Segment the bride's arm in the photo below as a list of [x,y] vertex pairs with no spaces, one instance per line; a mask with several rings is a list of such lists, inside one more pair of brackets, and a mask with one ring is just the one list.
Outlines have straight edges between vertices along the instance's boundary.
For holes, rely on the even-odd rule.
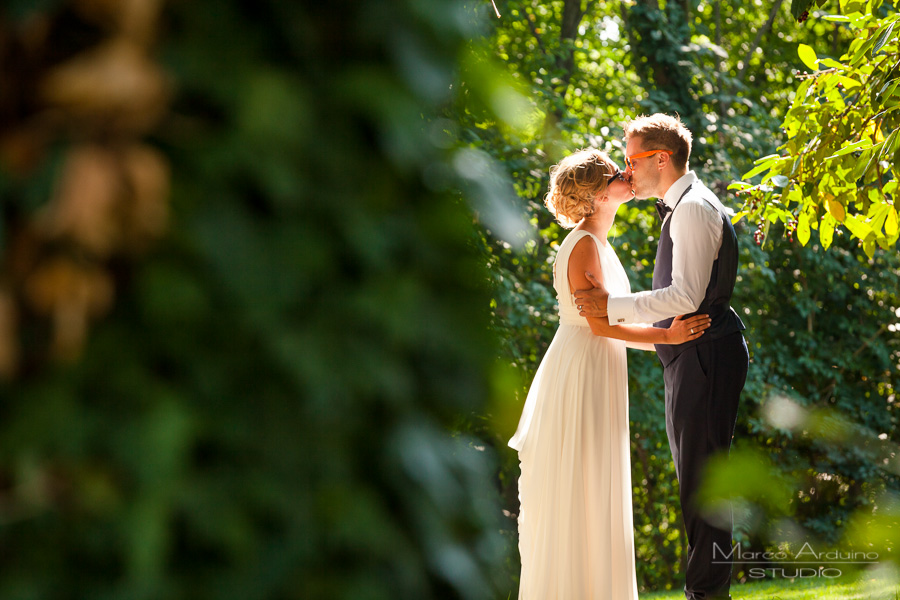
[[[698,315],[685,320],[678,316],[669,329],[626,325],[610,326],[606,318],[585,317],[593,334],[597,335],[632,342],[651,344],[678,344],[700,337],[709,326],[710,321],[707,315]],[[568,262],[567,274],[571,290],[594,287],[584,274],[587,270],[598,275],[598,279],[603,282],[603,275],[598,250],[592,237],[586,236],[576,243]]]
[[[626,348],[647,351],[655,352],[656,350],[655,345],[647,342],[642,342],[626,341]],[[643,328],[648,328],[653,326],[648,324],[635,324],[635,326]]]

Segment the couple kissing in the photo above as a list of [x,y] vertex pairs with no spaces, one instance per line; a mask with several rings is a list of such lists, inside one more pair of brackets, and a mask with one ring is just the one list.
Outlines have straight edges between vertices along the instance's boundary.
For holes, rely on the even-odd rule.
[[[626,347],[656,352],[664,370],[666,430],[679,484],[681,506],[688,543],[685,594],[688,599],[730,598],[731,563],[713,557],[713,547],[731,547],[732,531],[707,522],[694,502],[702,470],[711,455],[729,450],[749,362],[742,322],[730,305],[738,267],[738,245],[727,209],[688,167],[693,136],[678,118],[656,113],[626,123],[624,172],[603,151],[588,149],[571,154],[551,169],[551,181],[545,204],[563,227],[573,228],[560,245],[554,265],[553,283],[558,298],[559,326],[531,384],[517,431],[508,444],[518,451],[521,467],[518,522],[521,563],[519,600],[637,600],[632,510]],[[618,207],[625,202],[655,198],[661,226],[651,291],[632,292],[627,274],[608,238]]]

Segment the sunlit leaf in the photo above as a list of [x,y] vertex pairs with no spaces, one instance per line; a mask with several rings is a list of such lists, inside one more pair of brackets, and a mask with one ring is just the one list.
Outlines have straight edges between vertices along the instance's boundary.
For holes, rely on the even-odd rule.
[[818,58],[815,51],[811,46],[804,44],[799,44],[798,49],[798,55],[806,66],[810,69],[814,71],[818,69]]
[[779,156],[775,155],[773,159],[771,157],[764,161],[760,162],[752,169],[743,175],[742,179],[749,179],[773,167],[778,161]]
[[879,53],[879,52],[884,46],[888,41],[895,25],[895,23],[891,22],[885,27],[881,33],[872,49],[873,56]]
[[892,131],[890,135],[885,139],[884,144],[879,155],[879,159],[892,154],[897,150],[898,145],[900,145],[900,128],[899,128]]
[[798,241],[804,246],[807,244],[810,238],[810,220],[807,212],[804,211],[799,214],[797,228]]
[[[810,88],[814,82],[814,78],[806,78],[801,82],[796,91],[792,106],[794,107],[798,107],[804,103],[808,94]],[[800,123],[794,114],[792,118],[786,119],[786,122],[796,123],[799,128]]]
[[839,222],[843,222],[846,216],[845,210],[842,204],[832,197],[827,199],[826,204],[826,209],[829,215]]
[[824,58],[819,61],[819,64],[829,68],[843,69],[845,70],[849,68],[845,65],[833,59],[829,58]]
[[759,165],[765,163],[773,162],[776,159],[780,158],[780,154],[769,154],[771,155],[764,156],[754,161],[754,165]]
[[871,227],[867,224],[861,221],[852,215],[846,215],[842,222],[854,236],[860,239],[865,239],[872,231]]
[[863,250],[867,257],[870,259],[874,258],[874,253],[876,245],[876,238],[874,234],[870,234],[863,242]]
[[857,87],[861,85],[858,80],[846,76],[840,75],[837,77],[837,81],[842,84],[845,89],[851,89]]
[[829,160],[849,154],[856,151],[865,150],[872,147],[871,140],[865,139],[843,147],[838,151],[825,159]]
[[898,234],[898,214],[896,209],[892,205],[889,209],[884,225],[885,234],[889,236],[894,236]]
[[787,176],[781,175],[774,175],[771,180],[773,184],[777,187],[784,187],[789,184],[789,180]]
[[866,2],[863,0],[841,0],[840,5],[845,14],[861,12],[865,9]]
[[823,249],[827,250],[831,246],[833,239],[834,229],[836,222],[834,218],[830,214],[826,214],[821,220],[819,228],[819,234]]
[[850,61],[850,64],[855,67],[866,58],[867,51],[874,45],[875,41],[874,36],[868,36],[865,40],[856,50]]

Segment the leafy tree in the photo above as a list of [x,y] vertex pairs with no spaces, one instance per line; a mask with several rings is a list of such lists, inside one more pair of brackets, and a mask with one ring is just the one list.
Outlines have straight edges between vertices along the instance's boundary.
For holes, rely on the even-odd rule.
[[802,245],[809,242],[812,230],[818,230],[819,241],[826,250],[831,245],[836,231],[846,230],[852,238],[858,239],[866,256],[873,258],[877,247],[892,249],[898,240],[897,168],[900,163],[900,118],[896,110],[900,105],[898,61],[899,14],[885,9],[881,1],[867,3],[849,0],[841,3],[841,15],[822,15],[823,20],[836,22],[849,31],[854,40],[840,57],[820,57],[813,46],[799,45],[799,55],[810,71],[798,87],[793,102],[782,123],[786,139],[776,153],[757,159],[755,167],[744,174],[746,180],[761,174],[761,180],[755,185],[741,182],[734,186],[748,197],[741,215],[759,222],[759,242],[766,236],[770,222],[786,223],[788,235],[796,234]]

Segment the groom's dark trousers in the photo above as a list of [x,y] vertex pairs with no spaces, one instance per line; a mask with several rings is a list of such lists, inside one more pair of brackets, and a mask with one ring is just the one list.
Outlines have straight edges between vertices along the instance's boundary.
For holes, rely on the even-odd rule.
[[[696,340],[679,345],[656,345],[657,353],[664,367],[666,422],[667,433],[679,483],[681,505],[688,543],[685,594],[688,599],[727,598],[731,579],[731,560],[732,531],[730,514],[713,526],[698,509],[695,499],[707,460],[715,453],[727,453],[731,445],[741,392],[746,379],[749,364],[747,347],[741,332],[745,327],[730,305],[736,279],[738,252],[736,236],[729,217],[703,195],[711,193],[700,185],[695,192],[718,211],[722,219],[723,235],[719,253],[713,265],[706,295],[695,314],[709,314],[712,322],[705,334]],[[654,268],[653,290],[672,285],[672,258],[673,242],[669,232],[670,219],[663,224]],[[669,327],[672,318],[655,324],[659,327]],[[674,209],[692,191],[690,186]]]
[[700,485],[703,468],[710,455],[719,452],[728,452],[732,439],[740,394],[746,378],[748,366],[748,353],[742,334],[735,332],[723,338],[694,346],[679,354],[664,370],[665,389],[666,428],[680,489],[680,499],[688,543],[685,592],[688,598],[727,597],[731,576],[731,562],[724,557],[731,555],[732,537],[730,514],[725,516],[728,520],[727,529],[716,527],[705,520],[695,505],[694,497]]

